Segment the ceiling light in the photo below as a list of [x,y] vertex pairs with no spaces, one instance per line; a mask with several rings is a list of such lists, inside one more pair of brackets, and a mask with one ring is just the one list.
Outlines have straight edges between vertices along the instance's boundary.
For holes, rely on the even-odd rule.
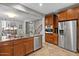
[[22,11],[26,11],[23,6],[19,5],[13,5],[12,7]]
[[40,3],[39,5],[42,6],[44,4]]
[[16,14],[12,13],[8,13],[10,12],[4,14],[8,16],[8,17],[12,18],[16,17]]

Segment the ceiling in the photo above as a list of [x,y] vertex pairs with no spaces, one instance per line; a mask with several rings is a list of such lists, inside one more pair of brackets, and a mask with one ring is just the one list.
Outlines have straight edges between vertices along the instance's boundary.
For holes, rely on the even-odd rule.
[[[0,3],[0,19],[3,19],[1,20],[6,19],[11,19],[9,20],[13,19],[17,20],[21,20],[24,21],[22,20],[30,21],[39,20],[37,19],[42,19],[43,16],[40,14],[32,11],[27,8],[26,8],[22,6],[20,5],[22,4],[16,3]],[[12,17],[15,16],[17,17]]]
[[24,3],[21,5],[23,5],[32,9],[39,12],[44,14],[53,13],[57,12],[61,9],[69,7],[77,3],[43,3],[41,7],[39,3]]
[[[43,3],[42,7],[41,5],[40,7],[39,3],[0,3],[0,20],[1,18],[4,19],[14,19],[21,20],[32,21],[42,19],[45,14],[51,13],[55,13],[59,11],[60,11],[60,9],[66,8],[71,6],[76,4],[74,3]],[[13,17],[14,16],[16,17]],[[11,18],[12,17],[14,18]]]

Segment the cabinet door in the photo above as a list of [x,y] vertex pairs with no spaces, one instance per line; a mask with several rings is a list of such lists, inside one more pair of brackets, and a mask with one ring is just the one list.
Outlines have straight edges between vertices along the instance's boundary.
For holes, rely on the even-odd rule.
[[5,42],[0,42],[0,56],[12,56],[13,54],[13,45],[11,41],[7,41]]
[[58,17],[56,16],[54,16],[53,25],[54,28],[58,28]]
[[76,13],[79,20],[79,7],[77,7],[73,9],[77,12]]
[[25,55],[24,50],[24,45],[21,43],[17,44],[15,44],[14,47],[14,53],[13,51],[14,55],[15,56],[21,56]]
[[78,18],[77,15],[76,11],[73,9],[68,9],[67,12],[67,20],[76,19]]
[[45,17],[45,25],[48,25],[49,24],[48,21],[49,18],[47,17]]
[[29,53],[33,51],[33,41],[32,40],[28,40],[27,44],[28,46],[27,45],[27,50]]
[[53,23],[53,15],[52,14],[50,15],[46,15],[45,18],[45,25],[52,25]]
[[48,18],[49,25],[53,25],[53,15],[49,15],[49,20]]
[[53,35],[50,35],[50,43],[53,43],[54,42],[54,38]]
[[53,43],[53,36],[51,34],[47,34],[46,32],[46,42]]
[[64,11],[62,12],[57,15],[58,17],[58,21],[62,21],[67,20],[67,13],[68,12]]
[[54,35],[53,43],[57,45],[58,41],[57,38],[57,34]]
[[45,41],[48,42],[49,40],[49,36],[46,32],[45,37]]
[[28,38],[28,40],[27,38],[24,44],[25,50],[25,54],[31,53],[33,50],[33,39],[32,38]]
[[13,47],[8,45],[0,47],[0,56],[12,56],[13,54]]

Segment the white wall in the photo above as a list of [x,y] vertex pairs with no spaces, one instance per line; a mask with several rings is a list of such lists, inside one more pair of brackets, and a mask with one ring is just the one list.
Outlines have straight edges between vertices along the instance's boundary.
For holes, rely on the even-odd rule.
[[42,42],[45,43],[45,21],[44,20],[45,18],[44,17],[38,21],[35,21],[38,23],[35,24],[37,28],[41,23],[42,25],[42,30],[40,34],[42,34]]
[[42,42],[45,43],[45,21],[44,20],[45,18],[43,16],[42,21],[42,36],[43,34],[42,40],[43,38]]
[[[36,20],[37,24],[36,22],[36,27],[38,27],[41,23],[42,25],[42,32],[41,30],[42,37],[42,41],[44,44],[45,40],[45,27],[44,22],[45,24],[44,20],[44,16],[43,18],[38,21],[39,20]],[[26,34],[25,30],[26,30],[25,26],[25,22],[26,22],[28,21],[24,21],[24,33]],[[35,24],[35,23],[34,22],[34,24]]]
[[[22,36],[25,34],[24,31],[24,21],[19,21],[17,22],[16,23],[18,29],[17,30],[17,35]],[[19,29],[19,26],[22,25],[22,29]]]

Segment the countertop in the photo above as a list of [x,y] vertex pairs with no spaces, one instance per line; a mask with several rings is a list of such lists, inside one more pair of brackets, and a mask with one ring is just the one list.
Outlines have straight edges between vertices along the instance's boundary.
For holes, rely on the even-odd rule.
[[41,35],[42,36],[41,34],[34,34],[36,35],[31,35],[20,37],[12,38],[0,39],[0,42],[3,42],[13,40],[18,40],[24,38],[29,38],[39,36]]

